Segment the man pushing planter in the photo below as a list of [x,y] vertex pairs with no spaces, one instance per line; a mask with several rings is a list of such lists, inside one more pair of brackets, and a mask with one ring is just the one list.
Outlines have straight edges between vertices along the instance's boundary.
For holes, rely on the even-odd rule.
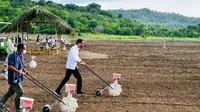
[[23,82],[23,76],[25,75],[24,68],[24,59],[23,57],[25,53],[26,49],[25,45],[22,43],[21,43],[17,45],[17,51],[10,54],[8,58],[8,82],[10,86],[8,91],[5,95],[0,98],[0,105],[4,105],[8,99],[9,98],[16,93],[15,102],[15,104],[16,112],[22,112],[22,110],[20,108],[20,97],[22,97],[24,93],[24,91],[20,83],[22,80]]
[[85,62],[80,59],[78,55],[79,49],[83,48],[84,46],[84,41],[82,39],[78,39],[76,42],[76,46],[75,44],[70,50],[68,54],[68,58],[66,66],[66,74],[64,78],[58,87],[55,91],[55,95],[56,93],[59,97],[61,95],[60,91],[67,81],[70,79],[72,73],[77,80],[77,95],[84,95],[85,93],[81,91],[82,87],[82,76],[79,70],[78,71],[77,63],[80,63],[82,65],[91,72],[97,77],[110,87],[112,89],[113,89],[107,81],[106,81],[98,75],[91,69],[87,66]]
[[71,48],[68,54],[68,56],[66,66],[66,74],[64,78],[61,82],[58,87],[55,91],[55,95],[56,93],[59,97],[61,95],[60,91],[65,84],[70,78],[73,73],[74,76],[77,80],[77,92],[76,90],[77,95],[83,95],[86,93],[82,92],[82,76],[79,70],[78,71],[77,63],[80,63],[82,65],[86,65],[86,63],[80,59],[78,55],[79,51],[79,49],[83,48],[84,46],[84,41],[81,39],[77,39],[76,43],[77,44],[72,47]]

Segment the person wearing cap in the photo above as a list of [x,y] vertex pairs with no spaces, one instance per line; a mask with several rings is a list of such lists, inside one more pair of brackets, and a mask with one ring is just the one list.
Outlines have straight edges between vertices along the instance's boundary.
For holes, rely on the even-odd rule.
[[85,65],[86,63],[80,59],[78,55],[79,51],[79,49],[83,48],[84,46],[84,41],[81,39],[77,39],[76,43],[77,44],[72,47],[71,48],[68,54],[68,56],[66,66],[66,74],[64,78],[58,87],[55,91],[55,94],[59,96],[60,95],[61,95],[60,91],[62,88],[67,82],[70,78],[72,73],[77,80],[77,92],[76,90],[77,94],[78,94],[82,95],[86,93],[82,92],[82,76],[79,70],[78,71],[77,63],[80,63],[81,65]]
[[20,109],[20,97],[22,97],[24,93],[24,91],[20,83],[22,80],[23,82],[23,76],[25,75],[24,68],[24,61],[23,57],[26,51],[26,46],[22,43],[21,43],[17,45],[17,51],[10,54],[8,58],[8,84],[10,85],[8,90],[6,94],[3,95],[0,99],[0,105],[4,105],[9,98],[10,97],[16,93],[15,102],[15,106],[16,112],[22,112],[22,109]]

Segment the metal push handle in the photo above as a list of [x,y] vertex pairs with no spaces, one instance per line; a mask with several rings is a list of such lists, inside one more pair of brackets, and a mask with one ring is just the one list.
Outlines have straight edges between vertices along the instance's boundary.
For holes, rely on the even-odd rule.
[[110,84],[97,74],[91,69],[86,65],[83,65],[91,72],[101,80],[111,88],[113,89],[110,85]]
[[3,105],[0,104],[0,111],[1,112],[1,111],[4,112],[5,109],[5,112],[10,112],[9,108],[7,108]]
[[35,84],[48,93],[55,98],[61,102],[66,105],[61,99],[62,98],[54,94],[54,92],[49,89],[37,80],[34,78],[28,73],[25,75],[23,75]]

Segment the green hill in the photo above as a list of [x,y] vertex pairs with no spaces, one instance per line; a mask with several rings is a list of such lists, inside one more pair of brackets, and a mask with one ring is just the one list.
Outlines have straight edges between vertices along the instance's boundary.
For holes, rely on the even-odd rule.
[[[100,33],[118,35],[137,35],[141,36],[145,38],[149,36],[153,36],[184,37],[200,37],[200,23],[197,18],[190,18],[175,14],[161,13],[157,12],[146,9],[139,10],[133,17],[132,10],[126,10],[128,11],[120,10],[112,11],[101,10],[101,6],[97,4],[93,3],[88,5],[84,7],[82,6],[78,6],[74,4],[64,4],[66,5],[56,3],[51,1],[41,0],[37,1],[27,0],[0,0],[0,22],[7,22],[11,20],[19,15],[24,11],[36,5],[42,6],[62,19],[73,28],[77,31],[76,35],[81,35],[81,33]],[[33,34],[37,33],[46,34],[54,34],[57,32],[47,24],[39,24],[33,23],[29,25],[29,29],[28,33],[33,33]],[[136,20],[130,20],[132,19],[124,18],[127,16],[133,18]],[[168,26],[172,27],[174,28],[167,28],[160,25]],[[0,24],[0,29],[4,25]],[[183,22],[178,24],[179,23],[176,21]],[[22,30],[18,28],[19,32]],[[147,17],[148,14],[151,17]],[[153,25],[158,23],[159,25]],[[181,27],[183,29],[178,29]],[[132,14],[132,16],[129,15]]]
[[163,26],[167,28],[184,28],[190,25],[198,25],[196,24],[200,23],[200,18],[188,17],[181,15],[173,13],[167,13],[155,11],[145,8],[144,9],[128,10],[122,10],[124,9],[116,10],[108,10],[110,11],[116,15],[122,14],[123,17],[140,22],[140,23],[154,25],[159,25]]
[[[140,29],[140,24],[131,20],[123,18],[119,18],[109,11],[101,10],[101,6],[95,3],[89,4],[85,7],[79,6],[72,4],[68,4],[64,5],[55,3],[51,1],[49,1],[41,0],[37,2],[29,0],[0,0],[0,21],[8,22],[17,16],[23,11],[32,7],[36,5],[38,5],[42,6],[62,19],[79,33],[84,33],[88,32],[93,33],[104,33],[108,34],[125,35],[141,35],[142,32],[136,32],[136,30]],[[43,24],[31,24],[29,29],[29,33],[43,33],[54,34],[55,32],[54,30],[47,25]],[[0,28],[3,27],[1,24]]]

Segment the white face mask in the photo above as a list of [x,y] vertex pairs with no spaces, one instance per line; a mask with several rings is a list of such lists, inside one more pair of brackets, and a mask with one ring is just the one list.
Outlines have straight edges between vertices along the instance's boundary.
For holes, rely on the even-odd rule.
[[22,50],[24,51],[21,53],[26,54],[26,50]]

